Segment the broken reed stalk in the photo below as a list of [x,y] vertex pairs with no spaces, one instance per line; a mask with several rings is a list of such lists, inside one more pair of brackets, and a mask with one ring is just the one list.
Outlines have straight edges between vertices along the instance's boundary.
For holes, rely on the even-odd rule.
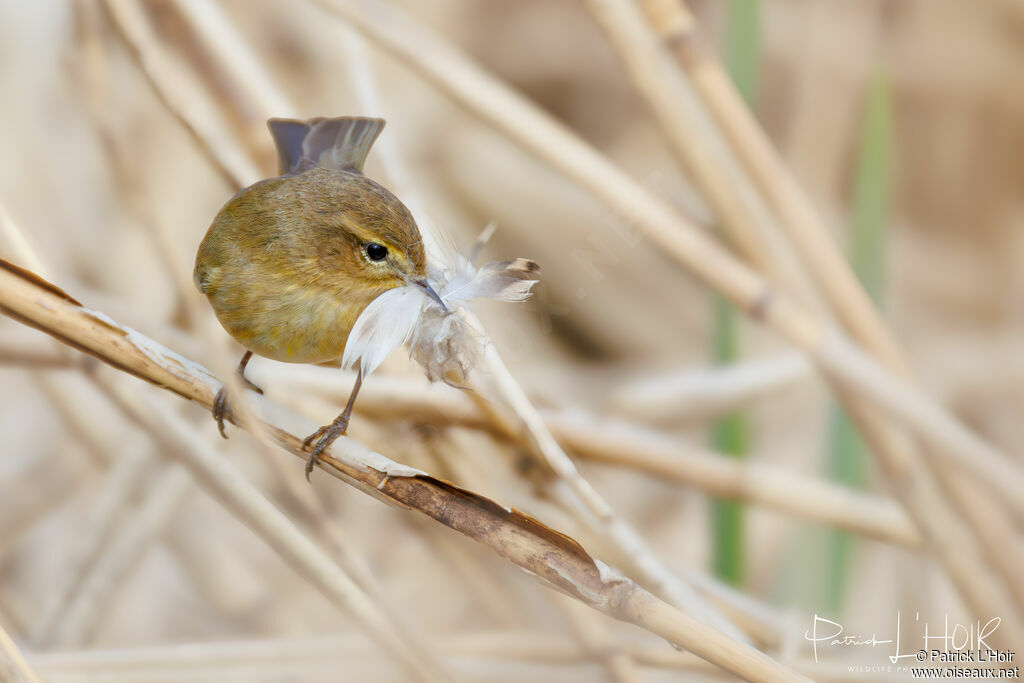
[[[652,553],[639,533],[617,515],[594,488],[578,472],[570,459],[546,430],[536,410],[510,373],[492,345],[487,345],[484,364],[503,397],[527,429],[530,439],[525,444],[546,463],[566,485],[568,505],[586,523],[608,536],[618,549],[621,562],[644,582],[678,606],[738,640],[746,636],[701,598],[698,593],[667,569]],[[221,159],[220,154],[231,144],[224,135],[212,140],[208,136],[216,134],[216,126],[207,120],[198,121],[177,91],[179,84],[183,92],[195,92],[194,83],[180,84],[181,79],[161,52],[138,5],[130,0],[106,0],[115,25],[124,37],[161,100],[186,127],[207,154],[219,162],[218,166],[237,187],[245,186],[238,171],[237,159],[246,157],[245,152],[237,149],[228,157]],[[293,111],[286,99],[260,71],[250,67],[254,61],[251,55],[223,55],[225,51],[247,51],[241,40],[211,41],[208,28],[198,27],[197,34],[205,39],[211,57],[245,85],[252,108],[234,104],[239,109],[263,111],[271,115],[282,115]],[[183,1],[182,16],[189,22],[212,20],[223,30],[229,30],[227,22],[197,5]],[[284,107],[284,111],[274,111],[271,107]],[[151,69],[152,65],[161,65],[161,69]]]
[[[317,464],[320,469],[381,500],[421,513],[481,543],[549,585],[614,618],[635,624],[743,678],[760,681],[807,680],[755,649],[734,640],[674,608],[587,554],[577,542],[529,517],[476,494],[397,463],[347,438],[341,438]],[[85,308],[57,287],[7,262],[0,262],[0,311],[118,369],[192,401],[209,411],[219,383],[201,366],[96,312]],[[191,469],[203,471],[227,499],[257,496],[253,504],[273,507],[222,459],[198,459],[193,453],[203,450],[205,443],[172,410],[160,415],[154,397],[120,383],[112,387],[112,396],[125,411],[168,441],[181,440],[194,448],[175,451]],[[306,456],[299,438],[266,422],[261,425],[280,447],[304,461]],[[284,536],[299,532],[281,515],[275,533]]]
[[[915,443],[880,425],[898,421],[932,445],[932,453],[971,471],[1019,515],[1024,515],[1024,500],[1018,493],[1024,486],[1024,471],[999,451],[973,433],[903,377],[891,375],[845,337],[770,286],[762,277],[745,266],[659,197],[646,190],[566,128],[487,73],[459,51],[395,10],[373,0],[317,0],[317,4],[340,16],[462,104],[548,164],[565,174],[662,247],[662,251],[734,302],[737,306],[809,354],[856,416],[879,423],[872,441],[877,449],[894,454],[888,473],[909,503],[929,542],[940,544],[940,556],[974,611],[980,614],[1001,614],[1011,599],[1004,584],[987,580],[993,576],[986,566],[943,541],[943,522],[963,527],[955,514],[938,514],[944,505],[938,485],[924,476],[925,468],[912,467]],[[1010,642],[1024,638],[1024,625],[1016,611],[1005,618],[1003,626]],[[852,409],[854,400],[871,405],[871,411]],[[972,536],[960,532],[956,538],[968,544]]]
[[[836,315],[855,338],[884,365],[902,377],[909,377],[909,367],[897,342],[844,256],[830,237],[811,202],[777,153],[718,60],[702,44],[694,17],[683,0],[644,0],[642,4],[650,24],[676,57],[679,65],[747,172],[742,185],[751,184],[775,210],[783,229]],[[924,454],[916,442],[892,431],[871,409],[850,407],[856,397],[839,391],[849,411],[871,443],[883,469],[896,481],[915,489],[910,495],[902,485],[896,488],[928,542],[968,599],[978,608],[979,587],[967,584],[999,582],[989,567],[995,568],[1020,610],[1024,610],[1024,589],[1014,568],[1020,559],[1007,553],[1000,527],[1013,524],[984,499],[987,494],[977,475],[977,465],[961,461],[957,470],[950,470]],[[974,558],[987,557],[989,568]],[[1011,505],[1019,519],[1021,510]],[[986,514],[978,512],[985,505]]]

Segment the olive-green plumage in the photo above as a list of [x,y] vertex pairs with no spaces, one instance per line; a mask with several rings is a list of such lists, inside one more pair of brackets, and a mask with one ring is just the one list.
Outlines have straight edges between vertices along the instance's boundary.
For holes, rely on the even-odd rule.
[[270,125],[281,157],[282,175],[256,183],[238,193],[218,213],[199,248],[194,273],[196,284],[209,300],[224,328],[246,349],[277,361],[315,363],[339,359],[355,320],[370,301],[388,289],[425,279],[425,258],[420,234],[410,212],[393,194],[361,173],[364,159],[384,123],[378,119],[344,118],[301,122],[273,120]]

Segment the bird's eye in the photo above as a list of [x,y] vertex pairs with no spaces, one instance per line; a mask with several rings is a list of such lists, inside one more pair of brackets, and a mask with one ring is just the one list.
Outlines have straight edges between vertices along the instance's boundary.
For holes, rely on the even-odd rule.
[[377,243],[370,243],[365,246],[366,254],[371,261],[381,261],[386,258],[388,251],[386,247]]

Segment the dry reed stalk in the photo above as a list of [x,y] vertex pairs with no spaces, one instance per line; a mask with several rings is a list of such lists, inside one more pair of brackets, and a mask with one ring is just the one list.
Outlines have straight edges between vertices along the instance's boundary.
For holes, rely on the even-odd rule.
[[694,449],[683,447],[656,433],[623,425],[598,424],[592,419],[550,416],[548,422],[556,436],[572,450],[587,459],[636,469],[683,483],[694,485],[710,494],[768,506],[824,525],[843,529],[882,541],[917,548],[921,546],[921,539],[910,520],[897,505],[886,499],[809,477],[754,463],[740,463]]
[[[317,467],[369,494],[408,509],[414,509],[482,543],[551,586],[612,617],[635,624],[697,654],[724,669],[751,680],[780,681],[805,680],[757,650],[732,639],[682,613],[591,557],[573,540],[516,511],[392,461],[350,439],[341,438]],[[96,312],[84,308],[59,289],[28,272],[6,263],[0,271],[0,309],[7,315],[44,332],[119,369],[211,409],[218,383],[204,368]],[[189,470],[247,523],[263,530],[282,554],[297,566],[315,571],[318,585],[328,590],[328,576],[351,581],[312,543],[304,545],[302,533],[264,499],[235,469],[210,448],[172,411],[162,409],[152,396],[122,382],[110,382],[111,395],[122,408],[169,445]],[[272,425],[263,425],[280,446],[302,460],[306,456],[300,439]],[[354,599],[367,600],[360,591],[330,592],[345,604]],[[377,615],[371,602],[363,616],[370,624]],[[370,632],[380,636],[387,627],[375,623]],[[294,551],[303,555],[302,561],[291,555]]]
[[41,679],[35,673],[16,644],[4,628],[0,626],[0,679],[6,683],[41,683]]
[[96,506],[92,509],[83,529],[74,540],[70,558],[64,570],[64,580],[56,584],[50,591],[33,627],[32,642],[39,644],[53,644],[54,635],[75,596],[88,581],[88,577],[114,538],[121,514],[129,505],[144,483],[144,477],[156,458],[152,448],[128,448],[124,449],[104,478],[104,482],[95,496]]
[[[317,636],[301,639],[292,639],[183,644],[115,650],[74,651],[41,653],[33,657],[36,667],[48,680],[86,682],[105,676],[104,680],[167,681],[171,672],[176,680],[196,680],[202,671],[203,681],[244,680],[245,673],[264,672],[264,678],[275,675],[302,680],[336,676],[338,666],[352,666],[368,643],[365,639],[354,636]],[[447,656],[476,660],[486,660],[499,665],[502,672],[515,661],[564,667],[588,662],[590,656],[571,639],[560,635],[518,631],[483,631],[445,638],[440,646]],[[620,648],[646,667],[678,670],[705,680],[718,679],[716,669],[691,654],[638,643],[621,643]],[[850,662],[831,664],[804,660],[795,665],[801,670],[816,676],[816,680],[858,683],[863,680],[863,671],[851,670]],[[495,680],[493,668],[487,680]]]
[[14,339],[0,338],[0,365],[6,365],[35,370],[73,369],[78,367],[81,360],[59,352],[55,349],[47,347],[30,348]]
[[178,510],[182,501],[192,488],[192,484],[186,472],[179,468],[173,468],[166,472],[151,491],[147,492],[143,502],[135,513],[127,517],[124,525],[112,541],[86,570],[75,590],[56,613],[51,632],[46,634],[52,643],[62,647],[79,646],[89,642],[104,617],[109,614],[108,608],[117,592],[124,586],[126,577],[137,564]]
[[[708,111],[741,160],[754,186],[770,202],[789,238],[834,311],[853,336],[883,364],[906,378],[910,369],[900,347],[816,213],[810,201],[777,153],[720,64],[701,44],[695,20],[683,0],[644,0],[642,4],[651,24],[674,54]],[[974,576],[996,577],[978,562],[962,558],[985,555],[1010,590],[1019,611],[1024,609],[1024,588],[1015,568],[1020,557],[1008,557],[1000,527],[1009,527],[1003,512],[983,498],[987,495],[976,479],[976,467],[960,462],[958,473],[951,472],[920,452],[916,444],[898,434],[888,434],[884,421],[870,417],[871,410],[860,409],[851,411],[862,416],[858,423],[869,435],[886,470],[910,481],[918,507],[910,510],[924,533],[963,591],[977,591],[963,584]],[[947,497],[923,471],[926,467],[951,496]],[[985,515],[978,512],[979,506],[987,507]],[[943,509],[951,505],[956,512]]]
[[793,634],[800,634],[800,626],[794,622],[795,612],[784,613],[711,575],[684,567],[680,570],[701,592],[742,624],[749,624],[748,629],[758,634],[759,642],[780,653],[780,658],[788,662],[793,659],[794,647],[787,648],[788,642],[793,640]]
[[621,648],[610,632],[607,623],[595,619],[595,614],[576,601],[556,596],[554,602],[556,608],[565,619],[585,650],[593,659],[602,663],[612,680],[618,683],[642,683],[646,680],[630,653]]
[[[682,582],[655,557],[639,534],[610,508],[601,496],[578,472],[572,462],[544,427],[538,413],[510,373],[492,345],[488,344],[483,363],[502,396],[525,426],[531,439],[528,444],[532,449],[566,485],[570,508],[612,539],[627,569],[672,602],[736,639],[744,639],[743,634],[703,601],[693,589]],[[240,39],[212,40],[208,29],[194,27],[210,57],[235,79],[246,82],[249,99],[243,109],[253,109],[273,115],[288,115],[294,108],[284,105],[287,101],[257,69],[249,68],[256,60],[250,53],[242,56],[225,53],[248,50]],[[146,29],[132,28],[121,33],[132,42],[137,56],[156,51],[153,43],[140,40],[148,33]],[[217,155],[225,143],[211,144],[205,136],[213,127],[186,123],[210,154]],[[362,85],[364,101],[375,99],[372,82],[365,74],[355,82]],[[149,75],[152,84],[158,89],[171,90],[171,84],[161,79],[171,74],[164,72]],[[191,22],[200,20],[206,15],[193,9],[182,12],[185,19]],[[397,153],[384,151],[392,169],[401,169]],[[120,18],[120,22],[145,23],[144,17],[125,13]],[[408,202],[415,194],[410,187],[395,187]],[[152,58],[139,60],[144,70],[149,63],[163,63],[164,58]],[[218,33],[229,30],[223,18],[214,20],[222,28]],[[402,169],[393,174],[400,181],[408,176]],[[425,239],[431,239],[431,231],[424,230]],[[163,102],[170,104],[170,97],[163,96]],[[285,107],[283,111],[274,111],[274,106]],[[416,208],[417,202],[411,200],[410,205]],[[179,116],[188,116],[181,110]],[[380,145],[387,150],[387,143]]]
[[724,145],[714,146],[717,141],[711,124],[692,103],[693,98],[658,43],[649,39],[647,25],[639,9],[630,0],[586,0],[585,5],[620,57],[634,86],[643,98],[669,143],[669,148],[682,166],[732,244],[755,269],[765,273],[783,289],[801,295],[809,302],[815,298],[801,268],[793,268],[793,258],[787,246],[776,238],[771,219],[756,193],[737,180],[739,172],[731,162],[729,151]]
[[[172,4],[210,56],[217,60],[225,73],[230,74],[230,87],[218,89],[232,102],[223,108],[224,113],[242,123],[247,149],[267,149],[266,111],[274,112],[274,116],[293,116],[296,109],[286,96],[266,76],[266,68],[248,47],[240,33],[226,14],[221,3],[204,0],[174,0]],[[260,103],[259,107],[248,106],[252,103]]]
[[[734,462],[692,446],[685,446],[665,435],[633,424],[604,420],[576,412],[570,415],[542,414],[547,428],[579,458],[632,468],[699,488],[707,493],[763,505],[802,518],[896,544],[919,547],[922,540],[901,508],[889,500],[767,464]],[[523,438],[518,430],[488,419],[477,404],[461,392],[395,378],[379,377],[364,388],[355,412],[380,419],[408,416],[433,424],[452,424],[495,431],[497,435],[517,443]],[[336,371],[313,367],[280,369],[267,367],[261,371],[272,375],[274,384],[289,384],[330,397],[335,401],[345,398],[344,382],[337,382]]]
[[30,487],[18,487],[5,493],[4,502],[4,513],[0,517],[0,556],[5,555],[14,545],[14,541],[21,533],[35,524],[50,511],[54,500],[64,500],[72,496],[83,481],[82,473],[70,464],[64,469],[54,467],[53,455],[41,457],[37,455],[30,460],[25,458],[25,466],[13,469],[18,478],[35,483]]
[[609,399],[609,407],[621,415],[652,422],[708,420],[744,408],[757,401],[805,382],[813,376],[812,367],[804,355],[796,352],[789,352],[769,358],[741,361],[724,366],[713,366],[660,372],[656,375],[625,380],[614,388]]
[[[246,666],[302,666],[320,662],[331,668],[349,662],[367,647],[365,637],[354,635],[202,643],[192,643],[121,649],[51,652],[40,653],[34,657],[39,671],[58,680],[61,675],[127,677],[134,674],[144,678],[149,672],[172,671],[184,675],[191,669],[220,670],[222,678],[231,678],[232,668]],[[591,656],[571,638],[562,634],[515,630],[473,631],[444,638],[438,646],[449,657],[496,660],[501,662],[522,661],[563,666],[587,662]],[[694,655],[648,644],[626,641],[616,645],[644,666],[693,672],[706,676],[715,676],[716,670]],[[837,676],[822,662],[801,661],[798,668],[821,676],[820,680],[858,680],[856,676]]]
[[[934,454],[969,469],[1019,514],[1024,513],[1024,500],[1017,493],[1024,485],[1022,471],[995,448],[978,437],[902,377],[890,375],[853,343],[768,286],[758,275],[731,256],[659,198],[646,191],[565,128],[479,68],[461,53],[390,8],[369,0],[317,1],[342,17],[479,116],[484,118],[531,152],[576,181],[620,215],[627,216],[667,253],[750,315],[808,353],[827,377],[849,393],[839,393],[849,403],[854,395],[880,407],[875,419],[899,420],[934,447]],[[988,569],[951,544],[942,544],[938,554],[977,614],[998,614],[1008,602],[1005,586],[987,583]],[[900,473],[900,482],[912,481],[915,522],[931,523],[926,517],[945,505],[936,484],[919,484],[927,470],[896,461],[892,470]],[[887,447],[892,459],[913,457],[913,443],[894,433],[872,437],[876,447]],[[1015,635],[1024,638],[1024,626],[1015,612],[1004,623],[1012,643]],[[943,543],[939,525],[924,534],[930,542]],[[956,514],[943,514],[942,519],[956,525]],[[971,540],[966,532],[957,538]]]
[[143,73],[164,105],[196,140],[202,143],[196,146],[228,183],[242,188],[260,176],[257,169],[232,141],[232,132],[213,107],[206,106],[206,101],[195,94],[196,87],[193,81],[182,73],[180,67],[167,58],[158,50],[142,49],[147,45],[159,45],[159,40],[150,28],[139,5],[132,0],[105,0],[104,5],[111,17],[115,26],[125,38],[125,42],[136,58],[144,66]]
[[788,233],[804,264],[847,329],[854,331],[867,348],[891,367],[907,370],[899,346],[849,266],[848,262],[830,240],[810,201],[742,99],[725,70],[701,45],[695,18],[683,0],[640,0],[651,24],[676,57],[700,98],[761,192],[779,217],[780,227]]

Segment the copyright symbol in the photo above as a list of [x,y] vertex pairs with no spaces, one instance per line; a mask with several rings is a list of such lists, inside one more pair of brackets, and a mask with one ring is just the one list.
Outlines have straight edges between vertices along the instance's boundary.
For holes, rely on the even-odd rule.
[[918,651],[916,655],[916,659],[921,662],[925,661],[927,657],[927,651],[922,649]]

